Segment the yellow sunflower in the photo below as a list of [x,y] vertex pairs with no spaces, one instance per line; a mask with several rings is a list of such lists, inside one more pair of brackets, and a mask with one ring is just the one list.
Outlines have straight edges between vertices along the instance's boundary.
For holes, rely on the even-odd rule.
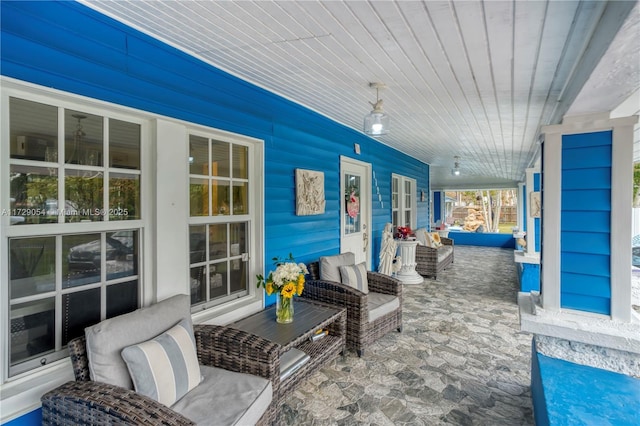
[[273,283],[271,282],[267,282],[265,286],[265,288],[267,295],[271,295],[272,294],[274,289],[273,288]]
[[282,288],[281,293],[284,298],[289,299],[293,297],[295,292],[296,292],[296,288],[293,282],[289,282]]
[[297,294],[299,297],[302,293],[304,289],[304,282],[305,284],[304,276],[300,275],[297,282]]

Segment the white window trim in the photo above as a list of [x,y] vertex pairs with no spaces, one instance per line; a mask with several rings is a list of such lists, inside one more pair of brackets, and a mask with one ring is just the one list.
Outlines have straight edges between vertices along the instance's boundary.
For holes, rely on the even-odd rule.
[[[167,242],[166,229],[159,233],[158,216],[163,216],[159,211],[172,204],[176,205],[176,198],[159,200],[159,193],[165,193],[166,187],[161,185],[168,180],[178,182],[184,203],[188,203],[188,195],[183,187],[188,176],[186,163],[184,179],[180,180],[163,172],[160,167],[169,163],[178,164],[175,158],[186,158],[188,144],[177,143],[171,132],[178,128],[180,140],[186,140],[186,126],[233,135],[229,133],[124,106],[69,93],[6,77],[0,75],[0,117],[1,141],[9,140],[9,126],[8,103],[9,96],[16,96],[46,103],[51,102],[64,107],[92,110],[108,110],[110,116],[128,121],[134,117],[145,122],[142,127],[141,166],[142,170],[141,203],[142,225],[138,226],[131,221],[125,227],[140,227],[142,234],[142,246],[140,276],[144,276],[141,303],[145,306],[176,294],[188,293],[188,281],[181,290],[175,284],[184,280],[184,274],[180,276],[180,281],[158,283],[164,278],[157,262],[158,253],[157,242]],[[53,362],[45,367],[8,378],[8,345],[3,344],[0,353],[0,424],[15,419],[40,407],[40,397],[45,393],[70,380],[74,380],[70,360],[66,358]],[[256,291],[253,298],[245,298],[192,315],[194,323],[226,324],[244,317],[264,308],[263,292]],[[255,270],[264,270],[264,207],[261,202],[255,209],[257,217],[254,233],[260,243],[255,248]],[[264,141],[255,138],[256,145],[254,161],[257,178],[254,195],[264,201]],[[0,300],[4,314],[0,315],[0,338],[8,342],[8,315],[3,304],[8,301],[8,286],[3,276],[0,291]],[[0,253],[8,253],[9,218],[0,217]],[[0,143],[0,175],[9,169],[9,144]],[[184,148],[184,155],[180,157],[172,156],[171,150],[157,150],[161,140],[166,143]],[[9,194],[9,183],[7,179],[0,179],[0,193]],[[8,261],[5,256],[0,256],[0,271],[7,271]],[[0,208],[8,208],[8,196],[0,202]],[[188,234],[184,232],[185,250],[188,248]],[[34,235],[40,233],[37,226],[31,231]],[[186,267],[188,252],[183,250]],[[172,213],[165,209],[164,217]],[[177,222],[172,218],[172,226]]]
[[[393,180],[398,178],[398,210],[397,208],[398,216],[398,220],[402,223],[404,223],[404,215],[406,211],[410,211],[411,216],[410,225],[411,229],[415,229],[417,222],[417,180],[398,174],[392,173],[392,189],[393,187]],[[410,209],[406,207],[405,198],[406,195],[410,195],[412,200]],[[405,183],[410,182],[410,194],[406,194],[405,189]],[[389,200],[393,211],[393,204],[393,200]],[[398,226],[398,224],[394,224],[394,226]]]
[[[264,198],[264,186],[263,159],[264,141],[246,136],[200,126],[190,125],[185,128],[185,154],[182,158],[188,159],[189,136],[191,135],[242,146],[250,147],[252,152],[249,158],[248,170],[250,171],[248,200],[249,204],[249,213],[242,216],[247,218],[250,225],[249,234],[252,238],[248,242],[248,252],[249,256],[248,265],[249,271],[263,271],[264,216],[263,212]],[[200,312],[194,312],[194,321],[221,324],[232,322],[248,314],[244,313],[238,316],[236,306],[249,302],[256,306],[256,311],[264,307],[264,292],[249,284],[247,290],[248,294],[240,298],[229,300],[222,304],[211,306],[207,303],[203,304]],[[189,251],[188,239],[189,235],[188,226],[200,224],[205,225],[217,223],[228,223],[233,216],[203,216],[191,217],[188,208],[186,214],[187,231],[186,229],[187,247],[184,253],[187,258],[187,266],[185,282],[189,283],[190,275],[188,255]],[[188,188],[189,178],[188,161],[185,161],[186,173],[184,187]],[[189,206],[188,191],[184,191],[186,198],[185,205]],[[254,277],[250,274],[249,281]],[[195,309],[200,309],[196,306],[191,307]],[[187,292],[191,291],[187,286]]]

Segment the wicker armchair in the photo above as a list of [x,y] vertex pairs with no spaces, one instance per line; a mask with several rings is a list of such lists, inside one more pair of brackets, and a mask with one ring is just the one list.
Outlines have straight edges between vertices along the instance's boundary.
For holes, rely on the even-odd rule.
[[434,248],[421,245],[416,246],[416,266],[415,270],[422,276],[433,277],[433,279],[437,279],[437,274],[454,262],[454,241],[449,238],[441,237],[442,247]]
[[[336,282],[320,280],[319,262],[309,264],[310,279],[306,282],[302,297],[311,299],[346,308],[347,313],[346,336],[346,347],[355,350],[360,358],[364,353],[364,349],[378,339],[394,329],[402,332],[402,283],[396,279],[376,272],[367,272],[369,294],[364,293],[350,286]],[[371,293],[376,293],[395,296],[399,299],[399,307],[393,311],[374,320],[369,322],[369,297]]]
[[[170,408],[154,400],[122,387],[90,381],[85,337],[79,337],[69,342],[68,346],[76,381],[67,383],[45,394],[42,398],[42,425],[115,424],[140,425],[191,425],[195,423]],[[279,378],[279,345],[242,331],[215,325],[194,325],[194,331],[199,364],[223,368],[227,370],[260,376],[271,380],[273,389],[273,400],[257,424],[268,425],[275,423],[277,413]]]

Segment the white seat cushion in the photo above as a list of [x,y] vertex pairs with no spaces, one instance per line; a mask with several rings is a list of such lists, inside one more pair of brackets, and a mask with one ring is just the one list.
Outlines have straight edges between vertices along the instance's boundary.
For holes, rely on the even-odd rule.
[[400,307],[399,299],[393,295],[369,292],[368,297],[368,301],[369,323],[385,315],[395,311]]
[[437,251],[437,262],[439,263],[441,262],[449,256],[453,250],[453,247],[449,245],[444,245],[440,247],[439,247]]
[[269,380],[258,376],[234,372],[218,368],[200,365],[201,371],[204,378],[200,384],[175,403],[171,408],[199,425],[252,425],[257,423],[269,406],[272,400],[272,385]]

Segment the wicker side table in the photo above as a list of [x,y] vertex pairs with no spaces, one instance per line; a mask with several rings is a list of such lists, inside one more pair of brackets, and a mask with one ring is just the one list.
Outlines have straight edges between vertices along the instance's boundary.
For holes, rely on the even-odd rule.
[[[303,380],[325,364],[344,352],[346,347],[346,313],[345,309],[306,299],[296,298],[293,303],[295,312],[293,322],[288,324],[280,324],[276,322],[275,305],[228,325],[228,327],[238,329],[264,338],[280,345],[280,355],[294,347],[310,356],[309,361],[280,383],[277,397],[280,404],[284,402],[283,396],[290,392]],[[312,342],[311,337],[315,335],[318,330],[327,330],[329,334]]]

